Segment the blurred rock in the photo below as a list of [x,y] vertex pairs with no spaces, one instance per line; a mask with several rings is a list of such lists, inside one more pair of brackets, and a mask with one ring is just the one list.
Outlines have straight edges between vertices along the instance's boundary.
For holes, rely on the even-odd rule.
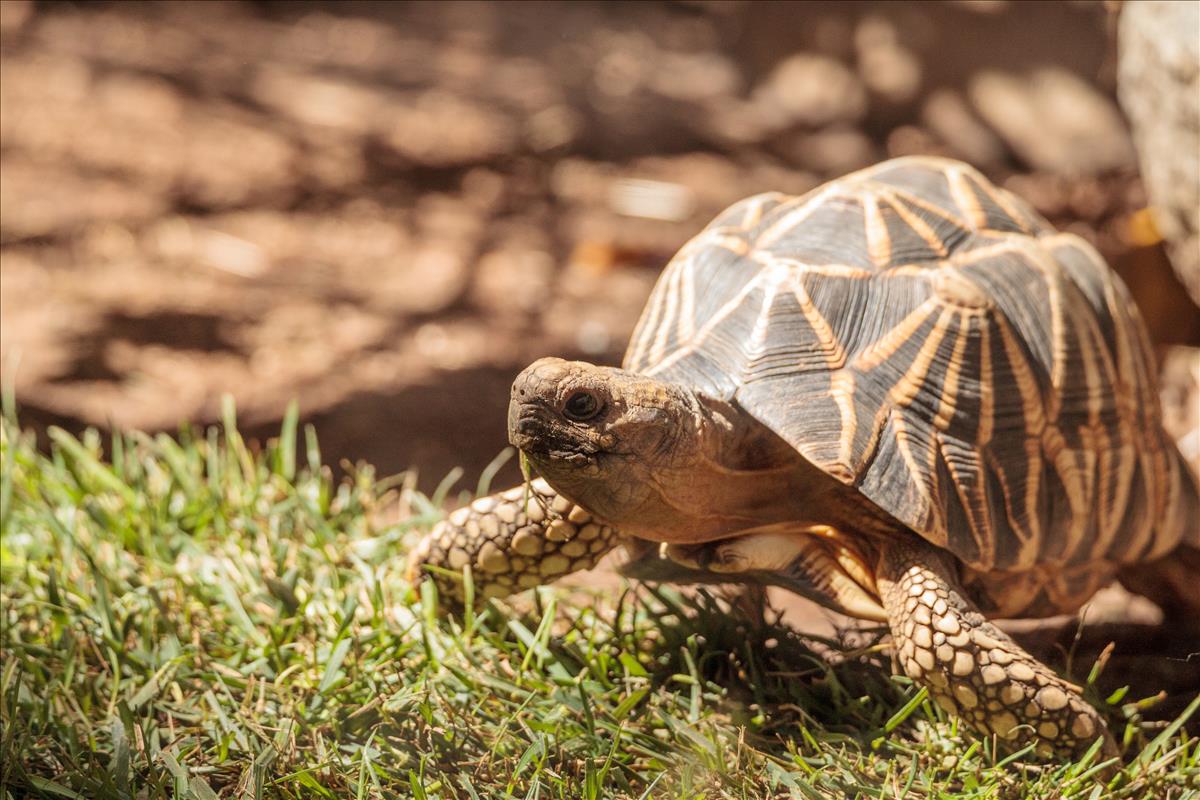
[[0,4],[0,32],[5,33],[16,32],[31,18],[34,9],[32,0],[11,0]]
[[[685,241],[701,229],[716,213],[743,197],[767,191],[781,191],[799,194],[813,187],[817,180],[810,174],[763,163],[741,164],[707,153],[687,153],[675,156],[637,159],[619,168],[612,164],[564,158],[552,171],[550,185],[557,199],[564,203],[564,237],[573,242],[588,243],[610,248],[623,254],[642,253],[645,266],[661,267]],[[623,214],[612,203],[615,187],[631,179],[676,185],[689,198],[686,217],[661,221]]]
[[276,110],[300,124],[333,128],[359,134],[367,132],[379,109],[398,100],[396,94],[364,86],[347,80],[331,78],[268,64],[258,70],[250,87],[251,96],[266,107]]
[[855,32],[855,42],[858,54],[858,70],[867,88],[890,103],[899,104],[910,102],[916,97],[921,87],[922,71],[920,62],[914,53],[902,44],[892,23],[884,17],[871,15],[861,20]]
[[[555,264],[548,251],[534,248],[531,243],[523,243],[518,239],[484,255],[478,260],[477,272],[472,289],[472,301],[479,307],[490,311],[501,317],[509,316],[515,311],[531,314],[544,305],[553,288]],[[541,245],[548,248],[548,241]]]
[[816,127],[841,122],[853,122],[862,118],[867,109],[867,96],[863,85],[850,69],[836,60],[815,54],[802,53],[791,56],[780,63],[760,86],[756,87],[752,95],[752,109],[768,128],[779,129],[795,124]]
[[1009,7],[1009,0],[950,0],[950,2],[976,12],[986,14],[994,14],[1001,13]]
[[1119,92],[1122,105],[1132,121],[1142,170],[1158,226],[1169,243],[1172,262],[1194,301],[1200,306],[1200,4],[1193,2],[1166,2],[1152,0],[1123,4],[1119,24]]
[[143,203],[160,202],[151,198],[172,192],[184,196],[188,202],[209,206],[231,206],[294,188],[296,176],[291,166],[296,152],[280,134],[255,126],[234,105],[185,97],[164,81],[135,75],[97,73],[74,59],[56,60],[18,55],[4,61],[5,80],[0,85],[0,130],[5,146],[44,162],[55,162],[92,179],[128,180],[129,192],[150,195]]
[[439,91],[429,91],[386,107],[381,133],[383,143],[402,157],[418,165],[440,168],[483,163],[513,151],[518,141],[516,124],[510,117],[457,95]]
[[922,108],[921,118],[926,127],[953,149],[959,157],[979,167],[1000,163],[1004,153],[1003,143],[974,113],[960,92],[952,89],[939,89],[928,96]]
[[734,94],[741,90],[741,76],[734,64],[727,58],[715,52],[696,53],[665,53],[660,56],[658,66],[649,77],[648,82],[651,89],[662,96],[684,102],[701,102]]
[[778,139],[774,148],[790,162],[799,167],[821,173],[843,174],[869,165],[880,158],[880,152],[871,139],[856,128],[845,125],[831,125],[821,130],[809,133],[799,132]]
[[6,243],[28,238],[49,237],[73,233],[92,221],[138,222],[152,218],[168,209],[166,201],[160,196],[140,191],[124,182],[100,176],[81,175],[78,171],[46,164],[8,159],[4,168],[4,180],[0,182],[0,216],[4,221],[0,242]]
[[525,140],[532,150],[539,153],[545,153],[566,148],[576,140],[583,125],[582,116],[565,105],[556,105],[541,110],[529,117],[525,124]]
[[425,316],[437,314],[452,306],[467,287],[469,279],[469,265],[461,248],[449,242],[440,242],[424,247],[412,254],[407,254],[384,270],[365,288],[372,293],[374,301],[387,308]]
[[1042,67],[1027,75],[987,71],[978,74],[969,81],[969,96],[975,110],[1023,161],[1036,169],[1073,175],[1090,175],[1131,166],[1133,162],[1133,152],[1128,133],[1114,103],[1074,74],[1055,67]]
[[925,129],[915,125],[901,125],[890,131],[886,140],[886,151],[887,157],[891,158],[915,155],[952,155],[948,152],[943,151],[936,139]]

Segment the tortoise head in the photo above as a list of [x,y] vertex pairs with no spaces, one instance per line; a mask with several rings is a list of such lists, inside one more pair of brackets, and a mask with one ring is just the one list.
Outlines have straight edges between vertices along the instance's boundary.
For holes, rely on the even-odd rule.
[[654,519],[661,481],[655,479],[687,457],[694,438],[696,406],[688,390],[619,369],[546,357],[533,363],[518,376],[512,387],[508,422],[510,442],[524,453],[536,469],[555,489],[607,522],[618,525],[636,515],[641,519]]
[[680,384],[661,381],[619,369],[546,357],[532,364],[514,382],[509,407],[509,437],[555,490],[627,536],[665,542],[703,542],[762,525],[796,518],[797,470],[802,461],[790,445],[736,407]]

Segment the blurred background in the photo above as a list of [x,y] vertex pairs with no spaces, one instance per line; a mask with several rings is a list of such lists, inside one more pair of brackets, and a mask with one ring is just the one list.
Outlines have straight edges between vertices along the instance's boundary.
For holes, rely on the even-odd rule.
[[675,250],[729,202],[764,190],[801,193],[828,179],[891,156],[925,153],[962,157],[1029,201],[1055,224],[1091,240],[1128,281],[1160,347],[1172,430],[1184,432],[1200,412],[1187,394],[1199,369],[1200,313],[1170,266],[1147,200],[1128,121],[1117,101],[1116,5],[1097,2],[767,3],[32,3],[0,2],[2,53],[0,92],[1,377],[14,382],[24,425],[175,430],[182,421],[214,422],[224,393],[232,393],[249,436],[270,436],[291,397],[317,427],[327,462],[370,460],[385,474],[417,466],[426,491],[459,464],[469,484],[503,447],[509,382],[530,360],[548,353],[615,364],[658,271]]

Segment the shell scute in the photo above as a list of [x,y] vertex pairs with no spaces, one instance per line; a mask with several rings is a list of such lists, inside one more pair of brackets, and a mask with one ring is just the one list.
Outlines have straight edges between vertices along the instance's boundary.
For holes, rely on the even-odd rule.
[[1148,337],[1127,292],[1091,247],[1073,235],[1057,233],[1024,203],[963,164],[942,159],[906,158],[856,173],[798,198],[764,194],[735,205],[684,248],[665,269],[626,353],[625,368],[690,386],[736,403],[794,446],[803,456],[932,542],[981,571],[1131,561],[1163,553],[1177,542],[1179,526],[1158,524],[1164,517],[1176,521],[1195,501],[1181,463],[1160,427]]

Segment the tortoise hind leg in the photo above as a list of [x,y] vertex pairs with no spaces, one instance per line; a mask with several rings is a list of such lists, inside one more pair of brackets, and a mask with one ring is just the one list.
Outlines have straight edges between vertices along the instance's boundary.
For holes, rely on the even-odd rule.
[[[469,564],[478,599],[507,596],[527,588],[551,582],[567,574],[591,568],[622,539],[614,528],[594,522],[588,513],[555,493],[544,480],[536,479],[529,484],[474,501],[470,506],[458,509],[441,522],[412,550],[408,562],[409,579],[415,582],[429,577],[438,585],[440,599],[456,605],[465,602],[463,581],[456,576]],[[426,567],[439,567],[457,573],[454,578]]]
[[1104,754],[1115,754],[1116,748],[1099,713],[1079,696],[1076,689],[1032,656],[988,620],[965,597],[947,557],[925,542],[913,539],[888,542],[881,555],[876,576],[900,664],[909,677],[928,688],[932,698],[945,710],[961,717],[975,729],[1019,746],[1036,741],[1039,751],[1076,756],[1101,736],[1105,739]]

